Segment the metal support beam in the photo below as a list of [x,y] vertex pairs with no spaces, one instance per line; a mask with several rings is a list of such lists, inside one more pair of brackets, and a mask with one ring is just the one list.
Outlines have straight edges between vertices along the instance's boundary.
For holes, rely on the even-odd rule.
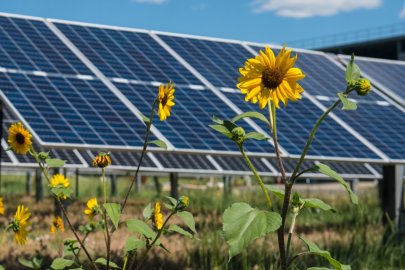
[[142,178],[140,174],[138,173],[137,177],[136,178],[135,189],[137,193],[139,193],[141,189],[142,182]]
[[35,198],[36,202],[38,202],[42,200],[43,196],[42,176],[40,169],[36,169],[35,172]]
[[159,177],[157,176],[153,176],[153,179],[155,187],[157,194],[158,195],[162,194],[161,193],[161,186],[159,181]]
[[170,182],[171,190],[170,188],[171,197],[178,199],[178,174],[176,173],[170,173]]
[[75,172],[75,197],[78,198],[79,196],[79,169],[76,169]]
[[26,174],[26,195],[30,196],[29,195],[31,194],[31,173],[29,170]]
[[116,180],[116,176],[117,175],[113,174],[110,176],[111,182],[111,188],[110,193],[112,197],[115,196],[116,196],[117,192]]
[[224,196],[227,197],[232,194],[232,185],[231,176],[226,175],[224,176],[223,177],[223,186]]
[[400,213],[403,208],[403,185],[404,169],[404,165],[385,165],[383,168],[383,178],[380,182],[379,189],[380,187],[380,194],[381,206],[384,214],[383,219],[385,225],[388,221],[388,218],[393,221],[394,221],[397,226],[399,225],[399,221]]

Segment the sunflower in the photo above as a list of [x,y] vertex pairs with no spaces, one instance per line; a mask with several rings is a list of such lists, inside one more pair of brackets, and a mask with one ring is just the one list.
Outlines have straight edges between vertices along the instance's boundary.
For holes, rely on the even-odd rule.
[[67,179],[64,175],[58,174],[54,174],[50,181],[50,186],[53,188],[60,186],[65,187],[63,188],[68,188],[70,185],[68,177]]
[[99,206],[96,198],[92,198],[88,200],[86,204],[86,209],[84,210],[84,214],[86,214],[89,219],[89,220],[93,220],[94,216],[96,216],[99,212],[100,208]]
[[174,93],[175,91],[174,86],[175,85],[170,82],[165,85],[165,86],[161,85],[159,86],[158,101],[158,113],[160,120],[161,121],[165,121],[170,115],[170,113],[171,107],[175,105],[174,101],[173,103],[174,97]]
[[3,199],[4,198],[0,197],[0,215],[4,215],[5,211],[4,202],[3,204]]
[[160,230],[162,229],[163,225],[163,216],[161,212],[161,206],[159,202],[157,202],[155,203],[154,212],[154,223],[157,229]]
[[112,162],[110,157],[108,153],[106,153],[100,152],[93,160],[93,166],[99,167],[100,168],[104,168],[110,165],[111,165]]
[[27,233],[26,227],[28,224],[28,219],[30,218],[31,214],[28,208],[23,205],[18,205],[17,211],[16,212],[14,218],[11,223],[11,227],[14,232],[15,236],[15,240],[19,245],[23,245],[26,243],[26,239]]
[[8,142],[10,146],[17,154],[21,154],[26,155],[29,150],[30,150],[32,145],[32,141],[31,140],[32,136],[29,131],[25,129],[21,122],[19,122],[11,125],[9,128]]
[[53,220],[51,225],[50,232],[52,234],[53,234],[58,230],[62,232],[64,232],[64,224],[62,218],[59,216],[55,216]]
[[292,50],[287,50],[284,46],[280,51],[276,58],[273,52],[267,45],[264,51],[260,51],[260,55],[257,56],[246,61],[244,67],[239,69],[241,76],[239,77],[237,86],[245,96],[245,100],[255,103],[259,102],[259,106],[262,110],[271,100],[276,108],[279,108],[279,103],[280,99],[286,106],[289,100],[295,101],[301,98],[301,94],[304,90],[296,81],[303,79],[305,76],[299,68],[293,67],[297,59],[297,55],[293,57],[290,57]]

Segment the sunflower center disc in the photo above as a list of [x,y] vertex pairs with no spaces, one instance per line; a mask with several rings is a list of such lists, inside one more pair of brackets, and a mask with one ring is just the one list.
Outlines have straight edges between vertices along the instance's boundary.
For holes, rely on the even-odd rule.
[[24,134],[23,136],[21,133],[17,133],[15,139],[16,137],[16,141],[20,144],[24,144],[25,140]]
[[267,69],[263,71],[262,76],[262,80],[263,84],[266,88],[273,89],[280,85],[282,81],[283,77],[281,72],[277,69]]

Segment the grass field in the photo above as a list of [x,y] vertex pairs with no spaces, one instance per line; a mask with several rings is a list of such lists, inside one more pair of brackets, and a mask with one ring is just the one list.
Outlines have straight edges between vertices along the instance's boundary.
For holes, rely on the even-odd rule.
[[[388,226],[384,227],[381,221],[383,215],[379,209],[376,187],[371,184],[359,189],[360,203],[359,207],[350,204],[346,193],[340,188],[318,188],[321,186],[304,187],[297,185],[303,196],[318,197],[335,207],[338,213],[328,213],[311,210],[306,210],[298,217],[296,231],[299,235],[303,235],[315,242],[321,247],[329,250],[334,257],[344,263],[351,264],[352,269],[405,269],[405,242],[401,241],[397,233]],[[177,235],[171,235],[162,241],[171,253],[156,249],[150,255],[144,269],[277,269],[278,258],[275,234],[268,235],[265,239],[260,239],[250,246],[247,251],[228,262],[227,247],[221,231],[223,210],[234,201],[245,201],[258,208],[265,208],[265,202],[260,195],[259,190],[237,186],[232,189],[232,194],[224,197],[223,190],[218,188],[198,189],[183,189],[179,192],[190,197],[190,211],[195,215],[199,240],[186,239]],[[11,219],[17,203],[25,203],[33,212],[31,223],[29,240],[26,246],[20,247],[14,244],[11,234],[0,245],[0,263],[8,269],[23,269],[17,262],[18,257],[30,258],[38,252],[45,256],[46,266],[62,252],[55,236],[48,233],[54,209],[53,199],[46,195],[40,203],[35,203],[33,196],[25,196],[25,175],[3,177],[3,194],[6,205],[6,216]],[[96,177],[81,177],[80,182],[80,197],[70,202],[68,209],[75,226],[86,222],[83,212],[86,199],[100,193],[99,183]],[[125,218],[141,218],[142,209],[149,201],[161,199],[168,194],[164,189],[159,197],[154,189],[154,183],[150,179],[144,184],[140,193],[133,193]],[[89,237],[86,243],[94,253],[94,257],[103,256],[103,236],[100,232]],[[123,227],[115,234],[112,246],[116,258],[121,254],[124,243],[129,234]],[[306,257],[304,261],[297,261],[296,269],[305,269],[311,266],[328,266],[328,261],[314,257]],[[121,194],[129,183],[128,177],[121,177],[117,179],[118,194]],[[298,252],[306,250],[300,239],[293,238],[293,251]],[[65,232],[62,237],[72,238],[71,232]],[[120,195],[111,198],[119,203]],[[0,223],[6,222],[6,218],[1,217]],[[165,180],[161,179],[164,187]]]

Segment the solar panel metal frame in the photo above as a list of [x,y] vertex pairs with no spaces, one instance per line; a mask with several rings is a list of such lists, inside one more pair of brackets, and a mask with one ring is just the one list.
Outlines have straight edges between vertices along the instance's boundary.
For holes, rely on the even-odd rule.
[[[361,71],[361,74],[368,79],[369,79],[372,84],[377,88],[383,92],[388,96],[390,97],[393,102],[394,103],[398,103],[402,106],[405,107],[405,98],[398,95],[388,87],[379,82],[380,81],[367,73],[368,72]],[[384,59],[368,57],[360,56],[355,56],[355,59],[358,59],[367,61],[385,63],[389,64],[402,65],[405,67],[405,61],[397,60]],[[351,56],[347,55],[339,54],[337,56],[342,62],[346,67],[349,60],[350,60]]]

